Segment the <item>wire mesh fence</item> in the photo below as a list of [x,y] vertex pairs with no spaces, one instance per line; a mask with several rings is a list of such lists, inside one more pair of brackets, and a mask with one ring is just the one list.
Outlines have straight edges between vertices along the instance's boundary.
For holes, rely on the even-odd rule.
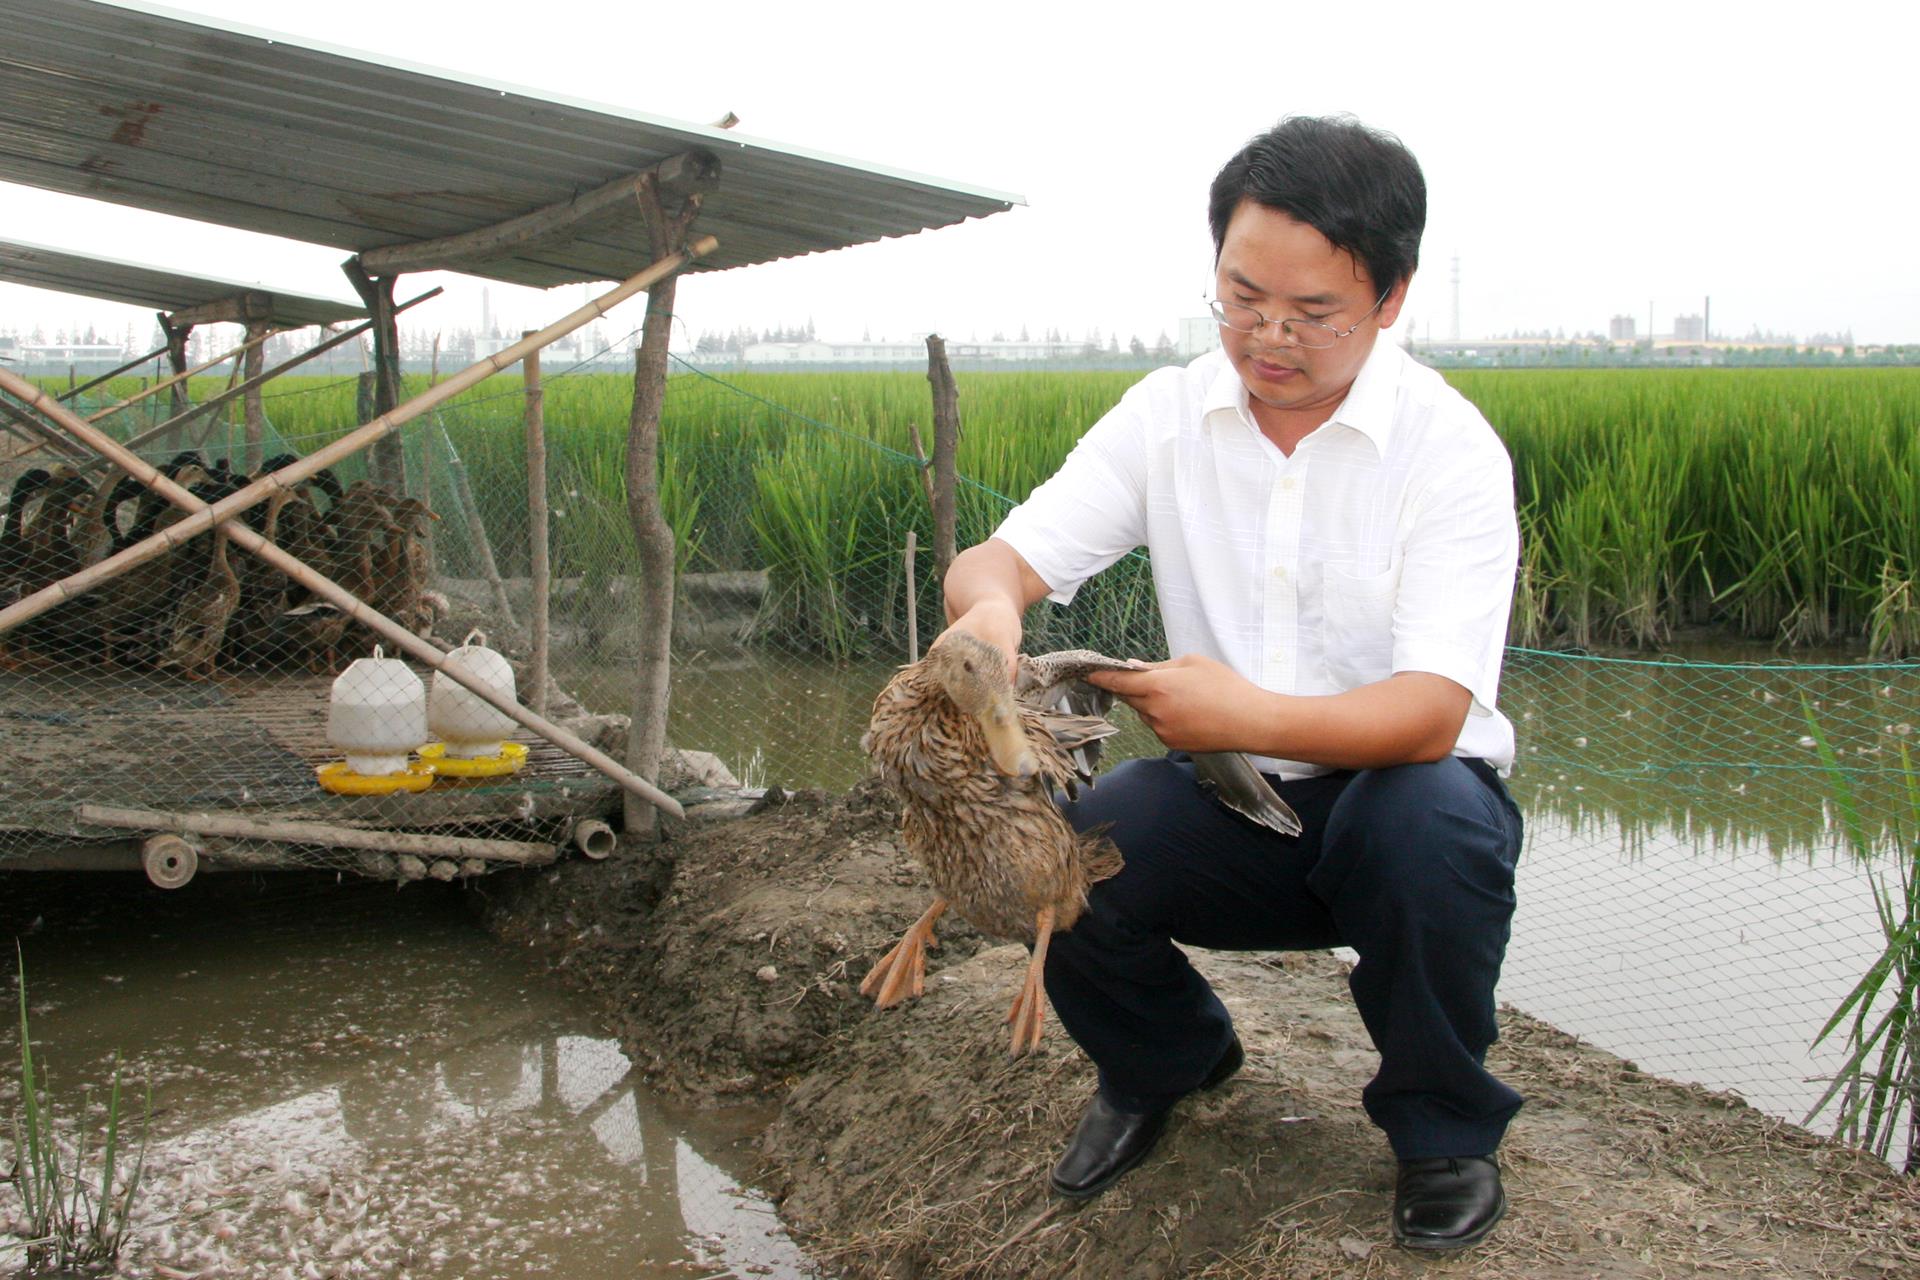
[[[1530,825],[1502,998],[1649,1068],[1744,1093],[1754,1104],[1798,1119],[1844,1054],[1809,1046],[1884,944],[1869,882],[1891,859],[1862,855],[1842,831],[1822,735],[1845,770],[1876,855],[1914,839],[1901,750],[1920,721],[1920,664],[1807,664],[1613,659],[1512,649],[1501,697],[1521,736],[1512,787]],[[0,722],[14,763],[0,776],[0,866],[27,851],[151,832],[123,814],[195,812],[267,825],[181,832],[217,863],[330,867],[390,878],[449,878],[551,855],[581,820],[616,820],[619,790],[594,771],[509,724],[456,743],[430,715],[432,673],[383,666],[360,702],[366,718],[406,722],[399,743],[354,751],[329,729],[329,692],[346,665],[373,657],[374,637],[295,583],[205,535],[6,636]],[[830,378],[804,412],[758,384],[683,370],[670,380],[662,436],[660,494],[677,546],[670,739],[682,789],[845,788],[865,770],[857,744],[871,697],[942,625],[921,466],[873,416],[924,413],[925,382],[901,377],[879,404],[835,401]],[[521,387],[497,378],[404,431],[404,486],[374,485],[360,457],[256,512],[254,527],[416,630],[453,649],[471,638],[510,660],[520,697],[530,699],[528,648],[535,590]],[[561,371],[547,379],[551,716],[619,757],[640,649],[640,583],[627,509],[624,378]],[[142,495],[64,478],[55,468],[35,487],[23,459],[0,473],[10,491],[7,542],[79,564],[170,515]],[[1027,648],[1094,647],[1118,655],[1164,653],[1147,560],[1135,555],[1089,584],[1068,608],[1043,607],[1030,618]],[[303,456],[359,421],[352,379],[267,396],[263,456]],[[237,415],[144,454],[208,496],[239,484],[246,446]],[[987,537],[1013,498],[962,478],[959,544]],[[302,839],[298,824],[369,832],[367,848]],[[341,762],[372,794],[332,794],[316,770]],[[1158,750],[1129,718],[1118,756]]]

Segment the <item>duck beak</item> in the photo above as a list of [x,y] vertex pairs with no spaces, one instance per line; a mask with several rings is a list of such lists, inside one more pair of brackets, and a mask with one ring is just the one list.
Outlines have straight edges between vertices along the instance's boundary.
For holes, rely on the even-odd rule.
[[1038,760],[1026,740],[1012,695],[1008,692],[997,697],[978,713],[977,717],[987,741],[989,754],[996,769],[1003,774],[1016,778],[1027,778],[1038,770]]

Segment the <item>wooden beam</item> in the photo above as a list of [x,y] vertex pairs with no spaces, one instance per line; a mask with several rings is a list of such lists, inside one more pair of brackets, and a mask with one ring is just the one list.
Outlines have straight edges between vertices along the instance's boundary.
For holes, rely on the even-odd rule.
[[245,325],[270,320],[275,296],[269,292],[257,290],[247,290],[236,294],[177,310],[169,314],[174,325],[192,327],[213,323],[236,323]]
[[75,808],[75,818],[81,824],[147,831],[160,831],[411,854],[441,858],[476,858],[535,866],[552,861],[558,856],[555,845],[493,839],[371,830],[325,823],[254,817],[228,813],[188,813],[81,804]]
[[[623,176],[593,190],[494,225],[448,236],[367,250],[357,256],[363,270],[370,277],[393,276],[404,272],[441,269],[458,270],[465,264],[511,254],[563,236],[588,219],[608,210],[626,206],[638,199],[642,184],[651,176],[663,191],[681,197],[709,189],[718,178],[719,161],[712,153],[697,149],[670,158],[648,170]],[[651,246],[656,254],[664,256],[665,246]]]

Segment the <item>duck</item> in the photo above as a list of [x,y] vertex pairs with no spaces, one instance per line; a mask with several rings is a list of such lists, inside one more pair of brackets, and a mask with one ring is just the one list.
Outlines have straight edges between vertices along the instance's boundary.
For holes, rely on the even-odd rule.
[[[85,567],[92,541],[87,527],[94,501],[94,486],[88,478],[66,464],[55,465],[35,511],[23,530],[24,553],[16,579],[17,595],[25,597],[67,579]],[[17,637],[22,649],[44,654],[54,650],[66,652],[91,632],[86,623],[97,603],[96,597],[85,595],[61,602],[20,628]]]
[[[43,492],[54,479],[52,471],[36,467],[25,472],[16,479],[9,493],[4,523],[0,525],[0,609],[10,605],[22,596],[27,573],[32,557],[27,535],[26,513],[40,501]],[[14,663],[8,652],[12,635],[0,633],[0,666],[11,667]]]
[[52,471],[36,467],[25,472],[15,481],[10,491],[4,524],[0,524],[0,605],[10,603],[17,593],[28,557],[26,535],[26,513],[53,479]]
[[1122,869],[1121,852],[1103,834],[1074,832],[1053,800],[1056,789],[1074,795],[1092,780],[1089,747],[1118,731],[1103,717],[1072,714],[1017,699],[1006,657],[999,649],[964,631],[947,631],[921,660],[900,669],[877,695],[862,743],[877,772],[903,801],[903,841],[929,874],[936,896],[925,912],[867,974],[859,989],[883,1010],[924,993],[925,948],[933,941],[933,924],[950,908],[988,936],[1024,941],[1033,947],[1027,970],[1008,1015],[1014,1057],[1038,1047],[1044,1024],[1043,970],[1050,937],[1071,929],[1085,909],[1089,887]]
[[191,679],[210,679],[240,594],[239,579],[228,560],[228,534],[223,526],[214,526],[204,574],[180,598],[174,612],[171,639],[157,665],[178,670]]
[[427,560],[426,521],[440,519],[421,499],[406,496],[391,504],[393,523],[387,527],[385,540],[374,553],[375,593],[371,605],[417,635],[427,635],[435,615],[426,598],[430,584],[430,567]]
[[[98,589],[100,603],[93,620],[98,630],[103,657],[110,663],[151,652],[158,642],[156,637],[170,634],[171,594],[176,586],[175,566],[182,552],[177,547],[131,568]],[[148,492],[136,507],[136,519],[120,545],[132,545],[185,518],[186,513]],[[172,467],[169,477],[189,490],[205,484],[209,474],[195,463]]]

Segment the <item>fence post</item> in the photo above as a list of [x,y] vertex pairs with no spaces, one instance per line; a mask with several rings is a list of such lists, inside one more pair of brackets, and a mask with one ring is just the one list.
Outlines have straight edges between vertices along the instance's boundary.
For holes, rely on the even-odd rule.
[[531,611],[530,704],[538,714],[546,715],[548,696],[550,588],[548,489],[544,427],[544,395],[541,381],[540,352],[535,349],[523,361],[529,518]]
[[956,553],[956,528],[957,450],[961,428],[957,388],[946,356],[944,340],[939,335],[929,335],[926,340],[928,355],[928,377],[932,390],[934,425],[932,480],[932,502],[936,575],[941,584]]
[[[259,385],[253,385],[246,390],[243,395],[245,443],[244,473],[250,476],[258,473],[264,461],[263,440],[265,417]],[[250,383],[264,371],[264,342],[246,348],[242,375]],[[269,327],[264,321],[255,321],[248,324],[247,336],[250,341],[264,336]]]

